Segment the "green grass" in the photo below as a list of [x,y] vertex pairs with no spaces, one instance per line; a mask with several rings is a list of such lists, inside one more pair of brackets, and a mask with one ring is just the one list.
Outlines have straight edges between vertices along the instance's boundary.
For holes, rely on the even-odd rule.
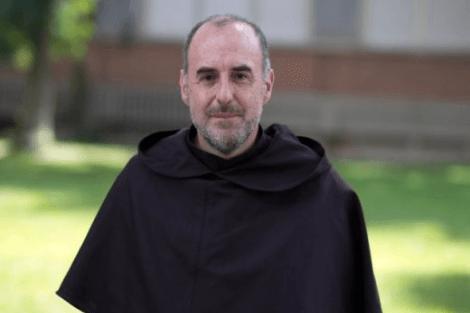
[[[76,144],[67,144],[51,148],[47,154],[35,159],[25,156],[8,157],[0,158],[0,294],[0,313],[58,313],[77,312],[54,294],[76,253],[101,202],[114,178],[132,153],[130,149],[119,147]],[[0,141],[0,155],[3,149]]]
[[470,313],[470,165],[455,165],[449,164],[418,166],[403,166],[358,161],[338,163],[338,169],[360,195],[364,207],[373,256],[373,260],[384,312],[425,313]]
[[[338,170],[360,195],[366,216],[375,270],[384,311],[388,313],[470,313],[470,165],[456,165],[448,164],[421,166],[401,166],[372,162],[342,161],[336,163]],[[112,181],[133,152],[130,148],[111,146],[99,146],[80,144],[64,144],[52,147],[46,155],[35,159],[25,156],[5,157],[4,142],[0,144],[0,313],[58,313],[77,312],[54,294],[84,237],[93,218]]]

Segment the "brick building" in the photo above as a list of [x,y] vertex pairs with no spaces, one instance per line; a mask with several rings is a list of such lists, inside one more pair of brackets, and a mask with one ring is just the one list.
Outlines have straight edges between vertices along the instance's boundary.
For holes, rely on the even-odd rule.
[[[101,0],[98,13],[96,37],[91,46],[86,61],[86,65],[90,88],[87,103],[88,112],[87,126],[98,131],[103,127],[129,131],[134,130],[137,136],[154,129],[183,126],[188,123],[187,111],[179,99],[177,87],[178,71],[181,64],[181,44],[192,25],[209,15],[217,13],[235,13],[253,20],[265,31],[271,46],[272,63],[276,73],[275,93],[265,112],[265,123],[283,121],[302,134],[319,137],[326,142],[331,153],[339,155],[374,157],[392,159],[470,159],[470,18],[470,1],[420,0],[401,1],[383,0],[297,0],[285,1],[251,0],[232,1],[210,0]],[[58,72],[68,68],[58,66]]]

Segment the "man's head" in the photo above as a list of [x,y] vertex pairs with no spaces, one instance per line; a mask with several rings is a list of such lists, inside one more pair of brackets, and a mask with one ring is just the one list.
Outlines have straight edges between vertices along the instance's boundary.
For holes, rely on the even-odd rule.
[[230,23],[239,22],[250,26],[253,30],[259,41],[259,44],[261,48],[263,59],[263,72],[266,77],[271,69],[271,65],[267,40],[264,34],[261,29],[257,25],[246,19],[239,16],[233,15],[213,15],[197,23],[191,30],[187,36],[183,49],[183,69],[186,74],[188,70],[188,53],[189,47],[195,34],[199,29],[203,25],[207,23],[213,23],[221,27],[225,25]]
[[227,158],[241,154],[251,146],[255,140],[263,106],[271,97],[274,75],[270,65],[268,52],[265,37],[257,26],[239,17],[228,15],[211,17],[197,24],[189,34],[185,45],[183,67],[180,73],[180,87],[182,99],[189,107],[192,121],[197,130],[196,144],[202,149],[214,154]]

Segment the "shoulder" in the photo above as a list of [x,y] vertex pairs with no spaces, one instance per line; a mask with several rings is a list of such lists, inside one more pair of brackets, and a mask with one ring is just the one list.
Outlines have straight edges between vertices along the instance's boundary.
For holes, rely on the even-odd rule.
[[152,172],[150,168],[146,165],[143,159],[137,154],[134,154],[128,161],[123,168],[118,176],[118,179],[124,180],[126,184],[136,181],[141,180]]

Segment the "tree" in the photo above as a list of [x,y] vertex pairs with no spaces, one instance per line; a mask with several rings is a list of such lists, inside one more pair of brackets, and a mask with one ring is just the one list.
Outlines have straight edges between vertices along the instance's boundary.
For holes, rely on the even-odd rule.
[[13,64],[26,72],[26,85],[23,96],[23,100],[18,109],[15,119],[16,124],[12,141],[14,150],[24,150],[33,152],[42,150],[49,143],[54,140],[55,86],[51,74],[51,60],[62,57],[67,57],[77,60],[82,59],[86,52],[86,46],[93,33],[93,14],[95,7],[95,0],[2,0],[0,15],[0,56],[7,59]]

